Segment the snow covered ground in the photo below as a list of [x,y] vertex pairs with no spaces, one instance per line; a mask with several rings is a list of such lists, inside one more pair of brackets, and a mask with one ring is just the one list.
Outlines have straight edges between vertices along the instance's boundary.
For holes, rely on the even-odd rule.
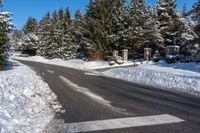
[[103,74],[107,76],[125,80],[140,84],[156,87],[159,88],[180,91],[200,96],[200,64],[193,63],[185,64],[178,63],[172,64],[160,63],[158,64],[147,64],[139,65],[139,66],[135,68],[131,67],[127,68],[121,68],[113,69],[103,72]]
[[130,61],[120,65],[116,64],[112,66],[111,67],[107,61],[92,61],[86,62],[82,60],[78,59],[66,60],[66,61],[59,59],[55,59],[49,60],[44,58],[40,56],[24,57],[14,56],[11,58],[15,59],[29,61],[40,62],[48,64],[63,66],[72,68],[84,70],[88,70],[104,68],[109,68],[121,66],[126,66],[133,65],[134,63]]
[[14,66],[8,70],[4,71],[0,71],[0,132],[3,133],[40,133],[44,132],[48,128],[48,124],[55,119],[55,112],[61,111],[61,105],[57,102],[57,98],[55,94],[53,94],[46,83],[42,81],[42,79],[33,71],[28,67],[21,64],[19,62],[13,61]]

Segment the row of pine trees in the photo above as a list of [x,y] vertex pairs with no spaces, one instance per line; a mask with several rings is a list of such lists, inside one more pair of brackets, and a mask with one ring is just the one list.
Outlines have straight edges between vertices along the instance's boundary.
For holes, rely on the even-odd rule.
[[82,14],[80,10],[77,10],[73,19],[68,7],[65,11],[62,9],[55,11],[51,14],[49,12],[38,22],[35,18],[30,17],[23,29],[23,51],[33,54],[37,54],[49,58],[57,58],[68,59],[80,57],[80,58],[84,57],[91,60],[102,59],[108,60],[112,53],[113,50],[117,50],[128,49],[130,54],[141,55],[145,47],[150,47],[154,51],[158,50],[163,57],[165,54],[165,47],[169,45],[176,45],[180,46],[180,53],[185,56],[194,56],[199,53],[200,35],[200,0],[196,2],[191,10],[187,11],[186,6],[184,6],[182,12],[177,12],[177,4],[176,0],[158,0],[158,3],[154,7],[150,7],[145,0],[132,0],[129,2],[125,2],[125,0],[90,0],[85,14]]

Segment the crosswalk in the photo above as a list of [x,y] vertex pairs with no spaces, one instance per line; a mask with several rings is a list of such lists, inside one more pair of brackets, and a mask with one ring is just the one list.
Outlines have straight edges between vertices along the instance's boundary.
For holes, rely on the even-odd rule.
[[83,122],[75,123],[71,123],[65,124],[64,128],[62,132],[63,133],[77,133],[82,132],[99,131],[106,130],[119,129],[137,127],[147,126],[158,125],[168,124],[184,122],[184,120],[168,114],[164,114],[162,115],[147,116],[137,117],[124,118],[116,119],[102,120]]

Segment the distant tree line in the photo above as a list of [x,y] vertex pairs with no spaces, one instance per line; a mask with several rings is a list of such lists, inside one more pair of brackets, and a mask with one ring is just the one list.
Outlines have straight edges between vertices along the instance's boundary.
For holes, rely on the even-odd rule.
[[101,59],[108,60],[111,55],[113,50],[117,50],[128,49],[133,54],[139,55],[143,53],[143,49],[146,47],[152,48],[153,51],[159,51],[163,57],[166,53],[165,46],[177,44],[176,45],[180,46],[180,52],[184,57],[191,56],[195,57],[199,55],[200,33],[200,0],[198,0],[190,11],[188,11],[185,5],[182,12],[178,12],[176,8],[177,4],[176,0],[158,0],[158,3],[154,7],[150,7],[145,0],[132,0],[129,2],[125,2],[125,0],[90,0],[85,14],[82,14],[80,10],[77,10],[73,19],[68,7],[65,11],[62,9],[55,11],[51,14],[49,12],[38,22],[35,18],[30,17],[23,29],[23,35],[22,39],[23,49],[25,53],[40,55],[49,58],[56,58],[69,59],[83,57],[93,60]]

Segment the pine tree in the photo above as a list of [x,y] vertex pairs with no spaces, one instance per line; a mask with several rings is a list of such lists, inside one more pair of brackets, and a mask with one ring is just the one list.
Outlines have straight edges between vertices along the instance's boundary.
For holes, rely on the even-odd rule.
[[198,51],[196,53],[195,60],[196,62],[200,62],[200,0],[197,0],[196,4],[195,2],[194,4],[191,11],[190,12],[190,13],[192,17],[194,30],[197,36],[195,40],[194,39],[194,43],[197,43],[194,45],[196,49],[194,50]]
[[67,26],[68,24],[70,26],[72,22],[71,17],[71,13],[69,8],[67,6],[64,17],[64,20]]
[[[82,26],[84,30],[83,31],[83,40],[84,46],[83,46],[85,50],[85,54],[87,58],[97,58],[101,59],[102,57],[102,53],[99,51],[102,51],[101,45],[100,45],[98,40],[100,40],[96,38],[99,38],[100,23],[98,22],[98,18],[96,18],[97,12],[97,4],[95,0],[90,0],[89,5],[87,8],[87,9],[84,21],[85,21],[83,26]],[[91,57],[93,56],[98,56],[96,57]]]
[[143,53],[144,46],[145,47],[149,47],[153,49],[158,49],[162,48],[163,39],[158,30],[158,28],[153,17],[152,11],[151,11],[149,6],[147,5],[145,0],[135,0],[131,1],[130,5],[125,7],[124,8],[120,18],[122,18],[120,23],[122,23],[121,29],[119,30],[119,34],[121,34],[122,42],[121,40],[122,47],[124,47],[128,48],[131,52],[136,53]]
[[60,9],[57,14],[57,11],[54,11],[51,17],[50,13],[46,13],[48,14],[40,21],[39,26],[39,30],[38,34],[40,39],[39,45],[37,53],[40,55],[44,56],[51,59],[53,58],[70,59],[74,58],[76,57],[78,45],[74,45],[76,44],[72,42],[74,37],[72,33],[73,21],[71,20],[71,16],[69,8],[67,8],[65,12],[61,9]]
[[37,54],[36,53],[36,52],[38,45],[38,40],[37,31],[38,27],[37,27],[38,25],[37,20],[35,18],[29,17],[24,27],[23,28],[23,33],[24,31],[23,37],[22,52],[26,54],[33,55]]
[[174,32],[173,31],[172,36],[173,34],[174,33],[175,37],[174,43],[175,41],[176,45],[180,46],[180,54],[184,55],[185,56],[189,56],[193,55],[193,52],[195,48],[193,41],[195,40],[197,36],[196,35],[191,24],[191,22],[188,16],[190,14],[187,12],[186,5],[183,9],[183,13],[180,15],[178,17],[175,22]]
[[75,19],[73,27],[72,25],[72,30],[73,42],[76,46],[77,44],[77,57],[82,59],[83,58],[85,57],[84,50],[85,52],[84,48],[83,37],[83,33],[84,29],[83,28],[84,22],[84,18],[80,10],[77,10],[75,13]]
[[6,47],[6,42],[9,40],[8,35],[9,31],[10,33],[11,31],[14,26],[11,21],[11,13],[7,12],[0,12],[0,59],[1,57],[0,61],[3,57],[3,55],[5,51],[7,46]]
[[[0,12],[0,70],[3,66],[3,64],[6,57],[5,54],[6,49],[8,48],[6,44],[6,43],[9,39],[8,37],[8,33],[12,31],[11,30],[14,28],[14,24],[10,21],[12,21],[11,16],[12,14],[8,12]],[[3,1],[0,1],[0,5],[2,8],[3,4]]]
[[200,44],[199,41],[200,43],[200,0],[196,0],[198,1],[193,5],[193,8],[191,12],[192,14],[192,20],[193,20],[195,24],[194,29],[198,37],[196,40],[197,43]]
[[38,38],[39,36],[39,45],[37,50],[37,54],[43,56],[45,56],[47,58],[51,58],[52,53],[50,52],[54,50],[52,45],[53,43],[53,32],[51,20],[50,15],[50,13],[48,12],[39,23]]
[[38,24],[36,19],[31,17],[29,17],[24,27],[23,26],[23,31],[25,34],[32,33],[36,33],[37,31],[37,24]]
[[185,4],[184,3],[182,10],[181,16],[184,18],[187,18],[188,17],[189,13],[187,9],[187,5]]
[[198,1],[193,5],[193,8],[191,12],[192,12],[192,19],[195,21],[200,22],[200,0],[196,0]]
[[120,14],[120,9],[119,9],[121,5],[123,6],[124,1],[120,0],[99,0],[93,1],[95,0],[90,0],[90,1],[86,14],[86,19],[85,17],[86,22],[84,27],[85,31],[84,37],[83,37],[86,43],[85,42],[86,55],[91,58],[98,59],[106,59],[113,49],[114,44],[117,40],[118,37],[115,32],[117,31],[115,26],[115,29],[114,26],[117,22],[115,22],[115,21],[117,17],[116,16]]
[[122,19],[120,15],[123,13],[123,9],[125,5],[125,1],[123,0],[116,0],[114,1],[113,2],[112,6],[113,10],[112,8],[113,12],[112,15],[110,19],[111,25],[109,26],[113,29],[110,30],[112,31],[108,33],[110,34],[105,35],[107,36],[107,40],[110,48],[108,49],[113,50],[121,50],[123,48],[123,44],[122,44],[123,42],[121,40],[121,34],[119,32],[123,26]]
[[62,48],[61,50],[62,44],[62,31],[61,22],[59,20],[59,15],[58,17],[57,11],[54,11],[51,18],[51,21],[52,35],[53,33],[52,38],[51,51],[48,52],[50,52],[49,54],[49,58],[61,58],[62,56]]
[[159,0],[159,1],[155,8],[156,17],[159,29],[162,36],[164,38],[165,46],[172,45],[176,45],[180,46],[181,49],[180,50],[181,54],[188,55],[189,52],[190,54],[190,48],[194,46],[191,45],[195,37],[195,34],[190,26],[189,22],[188,22],[186,17],[187,13],[186,14],[186,9],[185,7],[182,15],[179,15],[176,10],[176,0]]
[[174,30],[175,26],[176,23],[179,17],[177,12],[176,9],[176,0],[159,0],[157,5],[155,7],[155,12],[158,25],[158,27],[163,38],[164,38],[165,44],[166,45],[167,45],[174,41],[172,40],[171,39],[171,34],[175,32]]
[[78,52],[77,55],[79,58],[85,58],[89,56],[91,51],[94,51],[92,50],[93,48],[93,44],[92,46],[93,41],[91,40],[90,35],[92,34],[89,30],[91,29],[88,29],[89,23],[87,22],[89,22],[87,18],[90,18],[88,16],[86,19],[86,17],[81,14],[80,10],[77,10],[75,14],[75,19],[73,27],[72,25],[73,42],[74,43],[76,44],[78,48],[77,51]]
[[71,59],[76,57],[77,56],[77,52],[78,46],[74,40],[73,29],[74,25],[74,21],[71,18],[71,14],[69,8],[67,8],[65,12],[64,18],[63,29],[62,28],[63,32],[63,58],[66,59]]
[[14,29],[12,33],[11,32],[11,36],[9,42],[11,49],[12,50],[21,51],[22,49],[22,42],[23,32],[22,31],[18,29]]
[[174,31],[177,31],[173,33],[175,33],[175,41],[173,41],[177,44],[176,45],[180,46],[180,53],[183,55],[188,56],[192,55],[192,52],[194,48],[194,45],[193,41],[196,37],[195,31],[194,33],[192,26],[191,28],[190,23],[190,21],[189,21],[184,18],[180,16],[176,23],[175,28],[174,26]]

